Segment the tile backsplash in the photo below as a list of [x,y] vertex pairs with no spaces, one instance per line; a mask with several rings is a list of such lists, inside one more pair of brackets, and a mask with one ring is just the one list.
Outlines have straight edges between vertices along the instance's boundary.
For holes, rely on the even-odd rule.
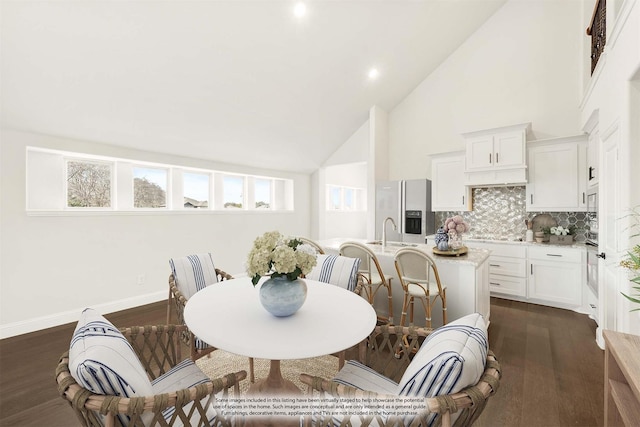
[[490,187],[474,188],[472,192],[473,210],[469,212],[436,212],[436,229],[444,224],[446,218],[457,214],[462,216],[469,225],[471,230],[463,237],[470,238],[509,240],[525,239],[526,219],[531,219],[539,213],[548,213],[557,221],[558,225],[565,226],[574,225],[576,229],[576,242],[584,242],[586,237],[586,213],[582,212],[526,212],[526,194],[524,186],[508,186],[506,187]]

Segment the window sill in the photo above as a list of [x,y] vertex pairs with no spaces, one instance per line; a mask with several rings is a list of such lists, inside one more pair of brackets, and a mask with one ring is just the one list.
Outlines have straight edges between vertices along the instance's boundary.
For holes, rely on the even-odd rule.
[[145,216],[168,215],[227,215],[231,214],[248,215],[273,214],[294,213],[294,210],[244,210],[240,209],[228,210],[202,210],[198,209],[188,210],[101,210],[94,209],[90,210],[38,210],[28,209],[26,212],[27,216],[41,217],[90,216]]

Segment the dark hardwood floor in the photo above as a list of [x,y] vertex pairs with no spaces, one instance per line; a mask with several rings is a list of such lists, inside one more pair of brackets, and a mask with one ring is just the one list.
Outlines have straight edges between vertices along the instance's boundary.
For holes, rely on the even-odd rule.
[[501,363],[503,376],[498,393],[490,399],[484,411],[477,422],[476,426],[602,426],[604,422],[604,353],[595,342],[595,322],[584,315],[565,310],[492,298],[489,334],[489,344]]
[[[490,399],[476,426],[603,426],[603,353],[595,343],[595,323],[585,316],[570,311],[492,298],[491,303],[490,347],[502,363],[503,377],[498,393]],[[67,349],[75,325],[69,324],[0,341],[0,426],[34,427],[38,426],[62,427],[79,425],[72,411],[58,395],[54,375],[59,356]],[[118,327],[165,323],[166,302],[160,302],[105,316]]]

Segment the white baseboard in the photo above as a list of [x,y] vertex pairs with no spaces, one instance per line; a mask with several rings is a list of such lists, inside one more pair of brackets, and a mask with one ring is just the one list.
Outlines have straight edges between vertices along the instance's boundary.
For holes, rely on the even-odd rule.
[[[48,328],[73,322],[77,322],[82,311],[85,307],[80,307],[71,310],[54,314],[2,325],[0,327],[0,339],[7,338]],[[157,292],[119,300],[101,304],[91,306],[102,314],[107,314],[163,300],[167,298],[168,292],[164,290]]]

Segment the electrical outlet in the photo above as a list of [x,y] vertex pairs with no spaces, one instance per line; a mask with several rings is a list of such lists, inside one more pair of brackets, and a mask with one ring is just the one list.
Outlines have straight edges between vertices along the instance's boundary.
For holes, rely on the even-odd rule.
[[144,284],[145,280],[145,275],[143,274],[141,274],[137,276],[137,285],[142,286]]

